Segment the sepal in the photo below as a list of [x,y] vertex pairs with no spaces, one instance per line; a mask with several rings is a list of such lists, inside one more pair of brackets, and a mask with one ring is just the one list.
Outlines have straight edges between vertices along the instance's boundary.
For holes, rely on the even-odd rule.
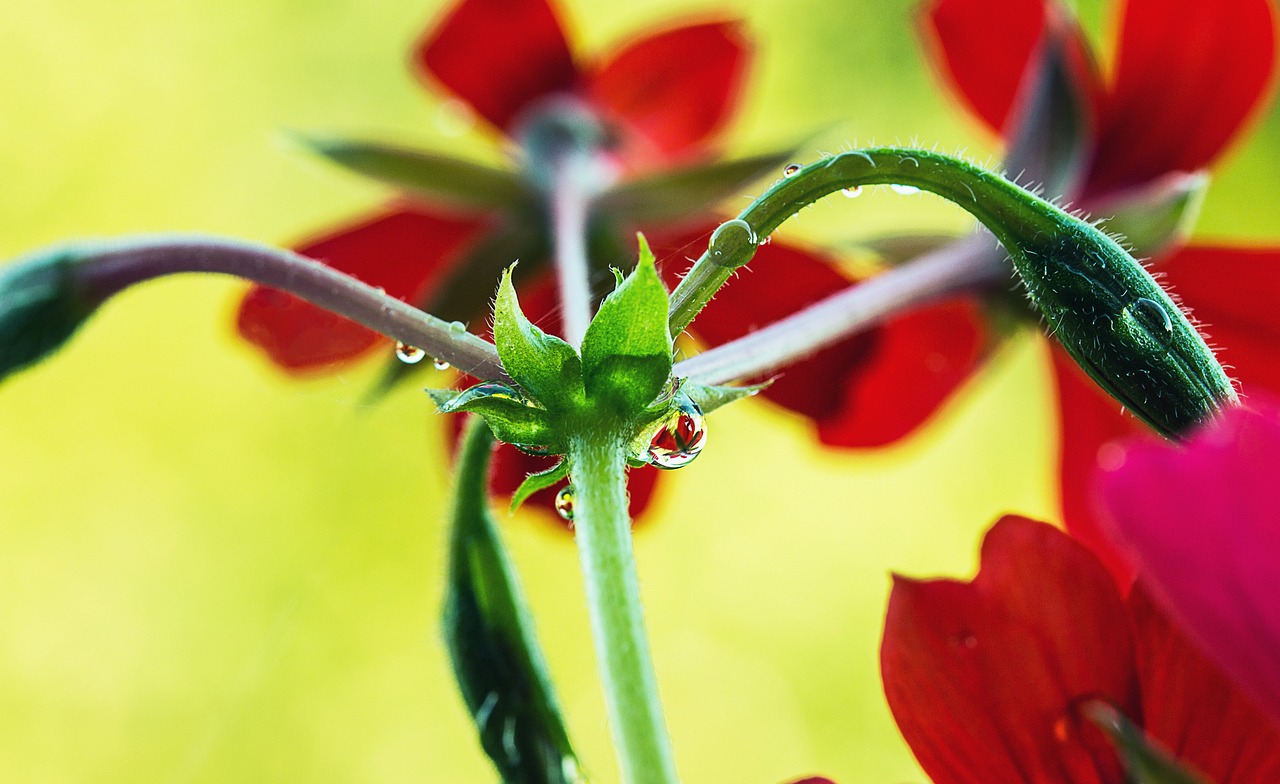
[[503,274],[494,306],[494,334],[497,350],[508,373],[530,397],[546,408],[555,411],[573,408],[581,402],[583,394],[583,363],[574,348],[563,339],[547,334],[529,321],[521,310],[512,280],[512,268],[508,268]]
[[538,492],[553,486],[568,477],[569,473],[567,460],[562,460],[554,466],[546,470],[528,475],[511,497],[510,511],[514,513],[529,497]]
[[57,350],[68,340],[95,309],[97,304],[78,291],[73,278],[74,267],[81,257],[76,248],[64,248],[38,252],[0,269],[0,380],[42,360]]
[[550,453],[563,452],[565,448],[548,411],[534,405],[510,387],[492,382],[483,382],[459,393],[446,390],[426,390],[443,414],[466,412],[482,417],[499,440],[516,445],[535,446]]

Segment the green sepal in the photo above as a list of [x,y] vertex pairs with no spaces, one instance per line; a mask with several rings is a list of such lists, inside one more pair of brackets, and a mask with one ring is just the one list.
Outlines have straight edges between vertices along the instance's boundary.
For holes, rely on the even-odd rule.
[[441,413],[448,414],[464,412],[476,414],[484,419],[499,440],[513,444],[545,446],[552,451],[563,451],[564,446],[547,411],[531,404],[513,389],[493,382],[485,382],[458,393],[445,390],[427,390]]
[[513,494],[511,500],[510,511],[514,513],[530,496],[542,490],[553,486],[566,478],[569,474],[568,460],[561,460],[555,466],[543,471],[529,474]]
[[76,289],[73,278],[73,268],[82,255],[75,248],[64,248],[35,253],[0,269],[0,380],[40,361],[60,348],[77,330],[97,306]]
[[1107,231],[1123,238],[1134,254],[1141,257],[1153,256],[1178,243],[1185,241],[1200,210],[1210,178],[1203,172],[1188,173],[1175,172],[1096,207],[1096,214],[1108,216],[1100,223]]
[[652,403],[669,379],[673,363],[672,342],[667,320],[668,296],[656,269],[654,256],[643,236],[639,234],[640,256],[635,270],[605,298],[585,334],[582,349],[583,372],[588,397],[624,417],[636,414]]
[[1167,751],[1159,746],[1123,714],[1110,705],[1098,699],[1085,704],[1082,708],[1084,715],[1104,733],[1114,746],[1127,774],[1126,781],[1135,784],[1209,784],[1205,778],[1182,764]]
[[530,192],[515,172],[438,154],[372,142],[325,138],[295,133],[295,138],[306,148],[347,169],[403,190],[434,204],[454,207],[466,212],[484,212],[513,208],[532,199]]
[[705,213],[708,208],[726,200],[740,195],[745,187],[782,167],[795,153],[790,149],[746,158],[665,171],[651,176],[629,180],[601,196],[596,209],[607,212],[632,225],[666,223]]
[[583,363],[572,346],[560,338],[547,334],[530,322],[521,310],[512,280],[512,268],[508,267],[502,276],[494,308],[494,333],[497,350],[508,373],[534,400],[550,410],[563,410],[573,407],[581,400],[583,387]]
[[464,439],[453,513],[448,576],[442,625],[455,676],[482,745],[506,784],[575,784],[582,779],[543,656],[534,632],[532,617],[487,504],[487,478],[492,439],[482,422],[472,421]]
[[680,388],[698,407],[705,414],[741,399],[752,396],[769,386],[769,382],[745,386],[705,385],[692,380],[686,379]]

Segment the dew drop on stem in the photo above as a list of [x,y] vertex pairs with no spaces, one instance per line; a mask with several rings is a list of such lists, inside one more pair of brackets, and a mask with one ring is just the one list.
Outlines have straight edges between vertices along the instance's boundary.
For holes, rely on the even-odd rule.
[[574,490],[572,484],[566,484],[557,494],[555,500],[555,508],[560,517],[567,521],[572,521],[574,518]]
[[447,370],[451,367],[450,363],[444,360],[437,358],[433,358],[433,365],[436,370],[442,371]]
[[396,343],[396,355],[399,360],[405,364],[413,365],[419,363],[426,357],[426,353],[421,349],[401,341]]
[[795,163],[791,163],[786,166],[783,171],[784,177],[791,177],[798,173],[801,169],[801,165]]
[[705,418],[698,406],[686,396],[677,402],[676,409],[652,437],[648,450],[648,457],[651,464],[666,470],[681,468],[693,461],[700,453],[705,445],[707,434]]

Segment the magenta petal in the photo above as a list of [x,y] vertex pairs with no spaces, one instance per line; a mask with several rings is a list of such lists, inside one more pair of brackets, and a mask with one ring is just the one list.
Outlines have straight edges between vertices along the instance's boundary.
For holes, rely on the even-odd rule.
[[1125,548],[1159,603],[1195,642],[1275,718],[1280,719],[1280,548],[1280,495],[1275,478],[1280,474],[1280,420],[1275,411],[1260,413],[1238,409],[1227,412],[1220,421],[1198,432],[1181,448],[1155,441],[1128,446],[1108,467],[1102,478],[1103,497],[1117,543]]

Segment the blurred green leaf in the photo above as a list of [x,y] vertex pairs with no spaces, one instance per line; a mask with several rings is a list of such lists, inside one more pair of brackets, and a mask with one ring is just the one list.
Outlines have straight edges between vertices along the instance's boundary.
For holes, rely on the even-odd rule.
[[635,269],[602,303],[583,340],[582,353],[583,372],[588,396],[614,408],[624,415],[634,415],[653,402],[670,376],[672,365],[672,343],[667,320],[668,295],[657,273],[653,254],[641,235],[639,261]]
[[1132,784],[1211,784],[1204,777],[1183,765],[1165,750],[1159,746],[1125,716],[1109,704],[1097,700],[1087,703],[1083,708],[1083,712],[1088,719],[1101,729],[1114,745]]
[[705,414],[725,405],[756,394],[768,386],[768,382],[747,386],[733,386],[705,385],[686,379],[680,387],[680,391],[687,395],[698,407]]
[[43,359],[60,348],[97,307],[77,290],[71,274],[80,254],[71,248],[59,248],[32,254],[0,269],[0,380]]
[[1209,182],[1207,174],[1200,172],[1192,173],[1174,172],[1158,179],[1137,190],[1128,192],[1098,207],[1094,212],[1105,217],[1101,223],[1102,228],[1122,238],[1136,256],[1145,257],[1157,254],[1172,244],[1185,241],[1198,214]]
[[494,335],[497,349],[507,373],[537,402],[551,410],[560,410],[571,407],[581,399],[583,387],[582,363],[576,350],[561,338],[549,335],[531,323],[521,311],[509,267],[502,277],[494,307]]
[[355,172],[401,189],[431,203],[468,212],[484,212],[497,209],[510,209],[531,201],[532,194],[517,174],[511,171],[433,153],[372,142],[326,138],[300,134],[296,137],[303,146],[329,160]]
[[531,615],[487,505],[488,468],[493,437],[482,422],[474,419],[469,425],[460,458],[450,548],[448,582],[443,617],[444,635],[460,690],[478,731],[480,743],[507,784],[573,784],[582,780],[534,629]]
[[596,203],[599,209],[634,225],[644,226],[653,223],[664,223],[706,215],[710,208],[730,198],[742,195],[743,189],[784,165],[795,154],[793,149],[744,158],[669,170],[651,176],[628,180],[603,195]]

